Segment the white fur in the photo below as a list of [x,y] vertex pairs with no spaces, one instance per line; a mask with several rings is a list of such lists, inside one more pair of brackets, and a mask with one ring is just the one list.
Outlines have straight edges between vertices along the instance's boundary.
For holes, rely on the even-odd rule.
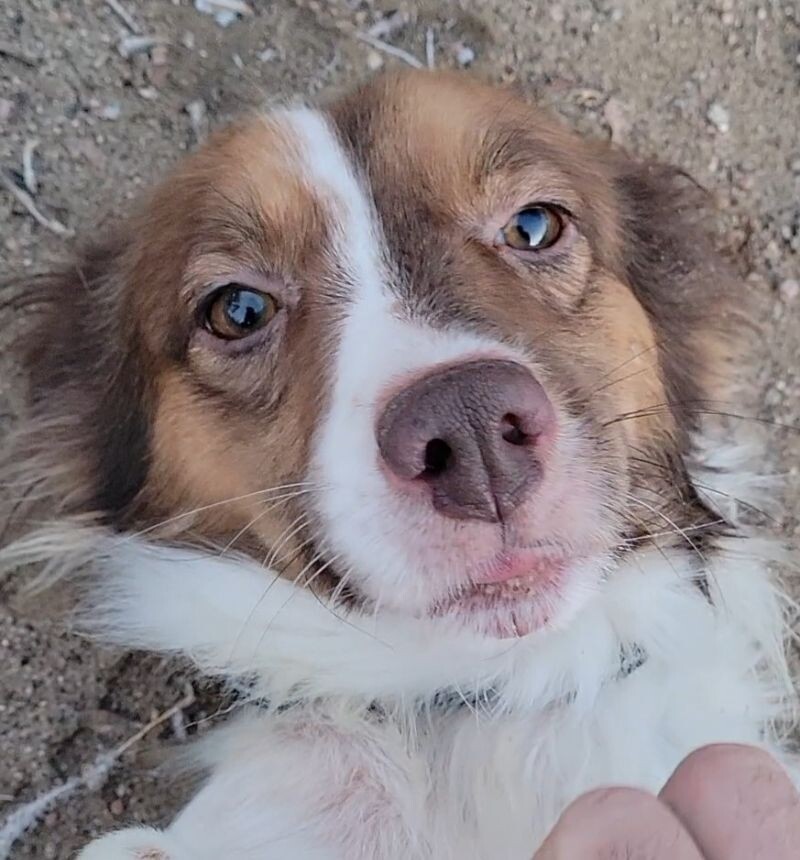
[[[204,849],[224,838],[249,847],[226,852],[232,858],[253,858],[287,831],[276,822],[303,822],[293,839],[319,833],[318,847],[334,858],[529,858],[564,805],[584,790],[613,781],[657,790],[682,757],[704,743],[726,741],[764,744],[781,753],[770,726],[781,717],[788,693],[780,608],[765,565],[746,541],[733,540],[709,562],[708,572],[718,608],[711,607],[693,583],[694,567],[686,553],[642,553],[616,571],[567,628],[509,643],[481,639],[433,622],[381,613],[374,617],[335,615],[307,593],[280,579],[273,582],[255,563],[150,547],[137,541],[118,539],[106,547],[103,597],[90,614],[112,638],[135,646],[190,654],[202,671],[230,679],[256,678],[252,692],[280,702],[301,694],[318,704],[297,706],[280,715],[266,709],[235,719],[208,753],[213,774],[207,786],[167,833],[195,858],[219,856]],[[477,713],[473,705],[444,714],[414,708],[415,699],[452,687],[468,692],[490,687],[498,691],[498,700]],[[620,647],[634,642],[648,653],[647,662],[627,678],[616,678]],[[375,721],[364,705],[375,697],[387,703],[385,719]],[[259,814],[227,815],[250,799],[257,798]],[[315,856],[307,853],[276,852],[275,856]]]

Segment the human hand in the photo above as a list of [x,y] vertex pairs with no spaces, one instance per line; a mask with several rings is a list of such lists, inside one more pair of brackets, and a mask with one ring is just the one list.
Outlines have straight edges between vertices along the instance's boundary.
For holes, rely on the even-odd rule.
[[657,797],[641,790],[626,788],[599,789],[585,794],[567,808],[533,860],[540,860],[709,860],[796,860],[800,857],[800,797],[783,768],[765,752],[752,747],[733,745],[710,745],[691,754],[680,765]]

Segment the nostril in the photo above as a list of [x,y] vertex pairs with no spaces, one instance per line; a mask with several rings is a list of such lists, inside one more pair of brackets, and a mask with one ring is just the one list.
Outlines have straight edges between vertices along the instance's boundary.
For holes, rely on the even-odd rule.
[[448,467],[452,459],[453,453],[451,447],[444,440],[436,438],[428,442],[425,449],[423,475],[429,477],[434,477],[443,473]]
[[517,416],[512,413],[508,413],[501,419],[501,434],[503,439],[510,444],[517,446],[524,446],[531,437],[522,428],[523,421]]

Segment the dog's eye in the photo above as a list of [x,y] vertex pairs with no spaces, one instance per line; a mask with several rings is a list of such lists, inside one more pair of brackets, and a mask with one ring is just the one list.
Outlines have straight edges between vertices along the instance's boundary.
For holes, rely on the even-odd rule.
[[222,287],[215,292],[207,306],[205,322],[207,328],[216,336],[226,340],[241,339],[266,326],[275,315],[278,309],[275,299],[270,295],[238,284],[232,283]]
[[526,207],[515,214],[502,230],[502,242],[516,251],[536,252],[553,246],[558,240],[562,234],[565,226],[564,217],[556,207],[548,204],[539,204]]

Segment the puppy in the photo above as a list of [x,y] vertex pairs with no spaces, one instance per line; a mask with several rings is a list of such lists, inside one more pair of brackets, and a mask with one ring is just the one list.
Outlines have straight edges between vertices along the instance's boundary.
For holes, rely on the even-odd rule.
[[128,829],[89,845],[84,860],[488,858],[530,858],[566,804],[590,787],[619,782],[657,790],[686,753],[708,742],[758,743],[787,762],[778,730],[793,700],[785,660],[781,602],[761,544],[739,524],[729,500],[743,494],[744,465],[723,455],[702,417],[721,408],[743,344],[742,290],[709,249],[693,189],[673,170],[638,163],[602,144],[584,141],[511,93],[459,76],[419,72],[381,77],[323,108],[291,107],[244,118],[183,161],[111,238],[84,249],[73,266],[25,288],[41,309],[26,343],[31,407],[5,471],[56,515],[4,550],[6,567],[38,562],[45,582],[91,568],[84,626],[111,643],[188,656],[205,675],[223,678],[249,702],[197,752],[208,780],[166,831]]

